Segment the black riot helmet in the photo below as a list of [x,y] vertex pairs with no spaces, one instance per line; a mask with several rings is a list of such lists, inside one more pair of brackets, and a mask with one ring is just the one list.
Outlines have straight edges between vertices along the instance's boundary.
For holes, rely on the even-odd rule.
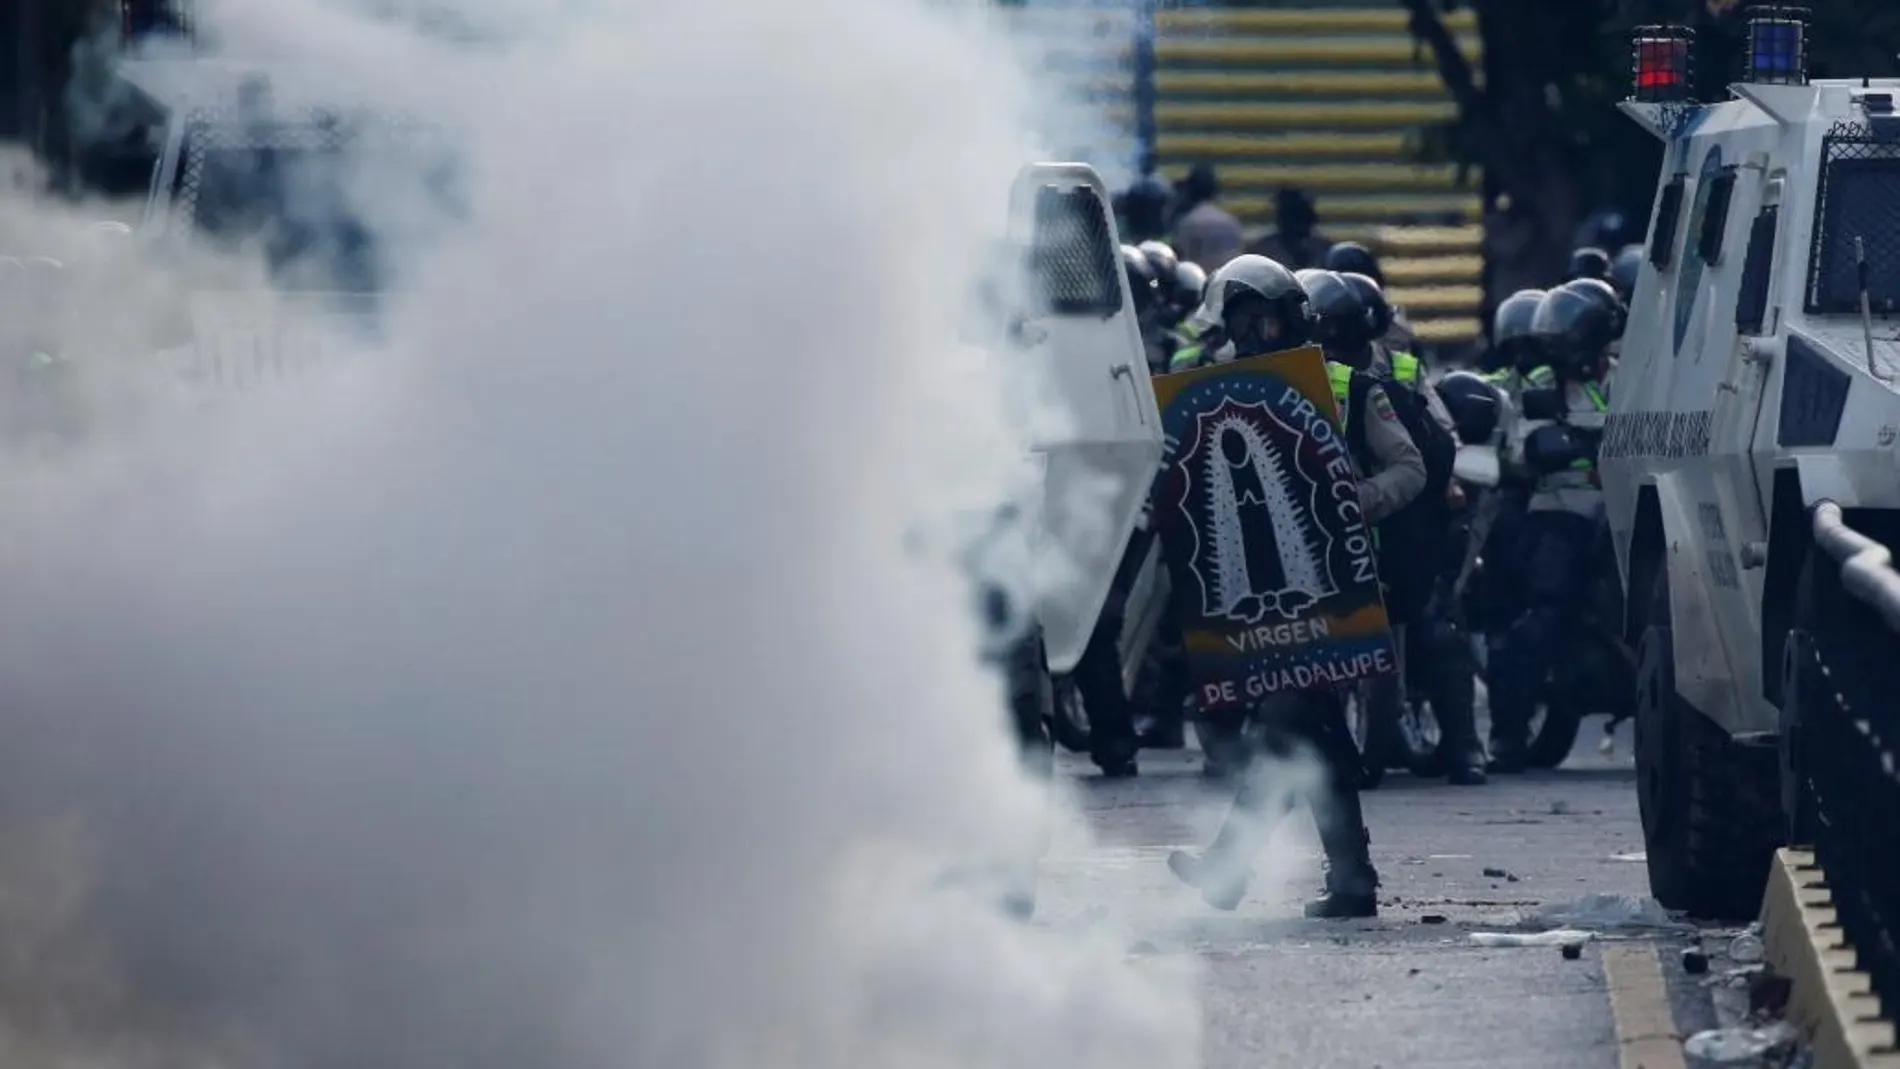
[[1164,294],[1169,308],[1166,318],[1166,325],[1173,327],[1178,325],[1199,307],[1207,286],[1207,273],[1197,265],[1190,262],[1182,262],[1177,267],[1173,277],[1174,283],[1173,290]]
[[1342,242],[1332,246],[1326,254],[1322,265],[1324,269],[1344,274],[1349,273],[1363,275],[1383,287],[1385,281],[1381,266],[1376,256],[1363,245],[1355,242]]
[[1149,259],[1136,246],[1122,245],[1120,251],[1123,266],[1137,315],[1146,314],[1152,310],[1160,303],[1161,293],[1158,282]]
[[1355,292],[1367,309],[1370,333],[1365,340],[1372,341],[1384,337],[1391,329],[1394,322],[1394,313],[1380,283],[1374,278],[1362,273],[1347,271],[1341,271],[1338,276]]
[[1447,373],[1436,382],[1435,391],[1452,418],[1460,441],[1465,444],[1478,445],[1490,442],[1496,434],[1506,403],[1503,392],[1475,372],[1461,370]]
[[1291,272],[1271,258],[1246,253],[1227,262],[1207,280],[1203,302],[1191,321],[1204,331],[1217,326],[1226,340],[1234,344],[1236,356],[1242,358],[1293,349],[1309,344],[1312,337],[1312,321],[1305,292]]
[[1208,276],[1200,266],[1191,262],[1182,262],[1177,267],[1175,278],[1177,299],[1183,307],[1190,311],[1201,304],[1208,282]]
[[1173,248],[1165,242],[1158,240],[1148,240],[1140,243],[1137,248],[1148,260],[1158,282],[1164,291],[1171,289],[1173,277],[1179,266],[1179,257]]
[[1644,255],[1644,247],[1638,243],[1624,246],[1614,257],[1608,275],[1608,280],[1619,297],[1626,305],[1632,300]]
[[1514,370],[1520,374],[1527,374],[1543,363],[1545,358],[1531,327],[1538,308],[1547,291],[1540,289],[1523,289],[1500,302],[1494,312],[1491,344],[1485,356],[1485,369],[1493,371]]
[[1620,303],[1606,282],[1592,279],[1578,279],[1549,291],[1539,304],[1531,328],[1555,371],[1570,378],[1588,375],[1621,335],[1626,317]]
[[1327,350],[1329,358],[1338,359],[1357,355],[1356,350],[1370,340],[1370,312],[1356,291],[1338,273],[1316,268],[1298,271],[1295,277],[1307,296],[1315,323],[1315,340]]
[[1592,246],[1575,249],[1571,255],[1567,272],[1567,279],[1607,279],[1611,264],[1610,256],[1604,249]]

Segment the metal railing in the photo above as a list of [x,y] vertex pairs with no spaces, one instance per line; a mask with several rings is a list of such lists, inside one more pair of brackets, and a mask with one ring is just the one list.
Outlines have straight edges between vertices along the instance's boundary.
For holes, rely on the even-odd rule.
[[1900,661],[1888,643],[1867,641],[1884,623],[1891,634],[1900,635],[1900,575],[1885,545],[1850,527],[1846,513],[1833,502],[1822,502],[1812,510],[1813,543],[1840,567],[1815,569],[1809,579],[1788,648],[1791,687],[1783,699],[1793,714],[1788,725],[1792,778],[1783,795],[1792,807],[1794,838],[1813,849],[1826,875],[1839,922],[1884,1009],[1900,1007],[1900,771]]

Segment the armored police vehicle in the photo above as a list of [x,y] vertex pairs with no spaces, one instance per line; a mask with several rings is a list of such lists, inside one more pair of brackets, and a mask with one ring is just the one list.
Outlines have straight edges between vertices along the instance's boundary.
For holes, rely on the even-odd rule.
[[[1650,883],[1662,904],[1707,916],[1754,916],[1773,851],[1790,827],[1779,785],[1802,773],[1784,727],[1799,713],[1790,697],[1790,636],[1828,625],[1812,591],[1839,567],[1817,547],[1814,513],[1830,501],[1872,539],[1892,546],[1900,535],[1900,320],[1900,81],[1809,80],[1806,75],[1807,12],[1797,8],[1753,8],[1742,79],[1720,103],[1690,99],[1694,43],[1687,29],[1649,26],[1635,34],[1635,92],[1623,110],[1666,144],[1665,160],[1601,449],[1600,468],[1626,596],[1626,636],[1640,651],[1635,753]],[[1853,642],[1891,643],[1885,630],[1874,626]]]
[[185,298],[195,333],[193,344],[169,354],[182,381],[212,395],[278,381],[325,358],[337,338],[372,331],[375,296],[389,284],[389,265],[349,192],[372,166],[387,184],[411,183],[421,191],[405,224],[452,218],[454,162],[440,131],[394,116],[314,107],[298,90],[294,67],[196,59],[127,62],[120,73],[159,107],[166,121],[138,236],[160,247],[186,239],[259,252],[270,277],[217,279],[195,275]]
[[1001,288],[1004,301],[986,336],[975,339],[1000,359],[1019,395],[1054,407],[1053,417],[1026,409],[1021,417],[1032,472],[1025,528],[1033,571],[1040,577],[1032,647],[1021,647],[1014,679],[1019,700],[1019,728],[1029,726],[1022,702],[1035,701],[1034,721],[1046,723],[1055,715],[1050,677],[1073,673],[1090,642],[1160,463],[1164,445],[1134,305],[1120,261],[1120,244],[1108,191],[1100,176],[1085,164],[1035,164],[1022,169],[1012,190],[1007,249],[1013,275]]

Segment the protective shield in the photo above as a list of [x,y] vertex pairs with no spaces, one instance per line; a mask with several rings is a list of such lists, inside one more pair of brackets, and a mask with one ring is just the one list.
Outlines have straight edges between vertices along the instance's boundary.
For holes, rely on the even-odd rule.
[[1030,418],[1026,438],[1042,480],[1032,553],[1039,580],[1037,611],[1052,672],[1072,671],[1088,644],[1157,471],[1162,451],[1160,428],[1134,305],[1122,269],[1109,192],[1096,171],[1084,164],[1035,164],[1021,170],[1011,192],[1009,242],[1023,256],[1004,355],[1019,389],[1041,391],[1040,411]]
[[1377,571],[1375,535],[1359,504],[1355,474],[1321,350],[1306,348],[1159,377],[1155,383],[1167,445],[1167,462],[1154,502],[1155,520],[1167,556],[1197,700],[1205,713],[1237,710],[1280,692],[1342,685],[1395,673],[1397,662]]

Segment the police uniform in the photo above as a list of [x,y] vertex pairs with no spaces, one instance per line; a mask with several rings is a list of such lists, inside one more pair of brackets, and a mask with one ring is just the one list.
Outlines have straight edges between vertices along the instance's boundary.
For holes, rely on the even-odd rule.
[[[1491,698],[1494,758],[1499,771],[1516,771],[1525,759],[1531,718],[1544,678],[1558,655],[1563,614],[1573,611],[1590,579],[1598,530],[1603,514],[1603,499],[1594,459],[1581,456],[1564,469],[1536,474],[1517,539],[1523,600],[1521,610],[1491,640]],[[1561,381],[1564,424],[1592,434],[1601,434],[1609,409],[1608,378]],[[1520,459],[1530,436],[1550,422],[1522,421],[1513,443]]]
[[[1345,692],[1331,688],[1281,694],[1264,701],[1255,714],[1269,752],[1290,753],[1297,744],[1311,745],[1328,769],[1325,784],[1309,796],[1327,860],[1326,892],[1306,907],[1308,916],[1326,918],[1375,916],[1378,876],[1372,865],[1358,786],[1359,754],[1346,719]],[[1225,331],[1248,355],[1298,347],[1310,339],[1309,297],[1285,267],[1259,256],[1239,256],[1210,279],[1202,323],[1225,322]],[[1276,776],[1245,775],[1229,815],[1209,850],[1198,856],[1179,850],[1167,859],[1171,870],[1216,908],[1235,909],[1245,893],[1249,864],[1275,822],[1291,808],[1295,796]],[[1365,520],[1376,525],[1401,509],[1420,493],[1427,481],[1425,460],[1376,379],[1364,395],[1363,426],[1347,428]],[[1351,369],[1328,362],[1335,393],[1345,398],[1351,384]],[[1249,302],[1244,315],[1233,292]]]

